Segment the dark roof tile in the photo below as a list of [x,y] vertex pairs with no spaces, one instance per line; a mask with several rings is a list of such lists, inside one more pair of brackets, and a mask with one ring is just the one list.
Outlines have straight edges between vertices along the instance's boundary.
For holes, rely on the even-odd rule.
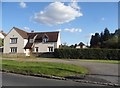
[[24,38],[28,38],[27,32],[15,27],[12,27]]
[[34,43],[30,43],[28,42],[24,48],[25,49],[31,49],[33,44]]

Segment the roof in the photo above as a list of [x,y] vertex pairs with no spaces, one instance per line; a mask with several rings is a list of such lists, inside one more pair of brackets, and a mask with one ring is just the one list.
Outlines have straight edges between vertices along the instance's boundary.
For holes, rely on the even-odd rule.
[[31,49],[33,44],[34,43],[30,43],[28,42],[24,48],[25,49]]
[[7,36],[7,34],[2,31],[0,31],[0,32],[3,36]]
[[15,27],[12,27],[24,38],[28,38],[28,37],[27,33],[28,34],[27,32]]
[[[35,38],[35,42],[42,42],[42,39],[44,35],[46,36],[47,35],[48,38],[48,42],[57,42],[57,39],[58,39],[58,34],[60,33],[57,31],[56,32],[33,32],[33,33],[28,33],[28,39],[33,39],[36,36],[36,38]],[[37,35],[37,36],[36,35]]]
[[80,41],[79,46],[84,46],[85,45],[82,41],[81,43]]

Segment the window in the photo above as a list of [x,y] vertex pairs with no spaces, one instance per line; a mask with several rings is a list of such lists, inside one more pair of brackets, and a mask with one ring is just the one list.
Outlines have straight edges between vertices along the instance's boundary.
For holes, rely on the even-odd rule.
[[35,47],[36,52],[38,52],[38,47]]
[[11,53],[16,53],[17,51],[17,47],[11,47],[10,50]]
[[33,39],[30,39],[29,42],[32,43],[34,42]]
[[49,51],[49,52],[53,52],[53,47],[48,47]]
[[43,42],[46,43],[48,40],[48,38],[43,38]]
[[10,43],[12,44],[16,44],[17,42],[17,38],[10,38]]
[[42,38],[42,42],[45,43],[48,41],[48,36],[45,34]]

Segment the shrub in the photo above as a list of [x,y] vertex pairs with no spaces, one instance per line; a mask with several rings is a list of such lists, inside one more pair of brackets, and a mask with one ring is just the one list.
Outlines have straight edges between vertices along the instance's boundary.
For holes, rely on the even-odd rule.
[[87,49],[80,49],[68,48],[66,49],[55,49],[54,54],[55,57],[60,58],[76,59],[104,59],[102,60],[106,59],[113,60],[118,60],[120,57],[120,49],[93,49],[95,48]]

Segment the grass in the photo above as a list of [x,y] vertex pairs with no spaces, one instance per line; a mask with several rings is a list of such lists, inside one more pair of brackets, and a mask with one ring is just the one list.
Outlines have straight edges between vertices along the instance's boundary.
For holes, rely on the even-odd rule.
[[45,60],[56,60],[60,59],[65,60],[79,60],[81,62],[92,62],[105,63],[116,64],[120,64],[120,60],[98,60],[90,59],[92,60],[88,59],[90,60],[86,59],[72,59],[58,58],[45,58],[32,56],[28,57],[24,56],[16,56],[18,55],[14,56],[8,55],[2,55],[4,56],[0,56],[0,57],[5,58],[19,58],[24,59],[22,58],[27,59],[32,59]]
[[29,73],[27,74],[31,73],[38,74],[43,74],[53,76],[62,76],[60,77],[69,76],[77,76],[84,75],[88,73],[88,70],[86,68],[70,64],[57,63],[49,62],[30,62],[18,61],[6,60],[2,60],[2,68],[3,70],[12,71],[19,73]]
[[18,55],[0,55],[0,57],[5,58],[38,58],[34,56],[26,56],[22,55],[24,56],[20,55],[22,56]]
[[81,60],[78,61],[82,62],[92,62],[105,63],[116,64],[120,64],[120,61],[118,60],[90,60],[85,59]]

